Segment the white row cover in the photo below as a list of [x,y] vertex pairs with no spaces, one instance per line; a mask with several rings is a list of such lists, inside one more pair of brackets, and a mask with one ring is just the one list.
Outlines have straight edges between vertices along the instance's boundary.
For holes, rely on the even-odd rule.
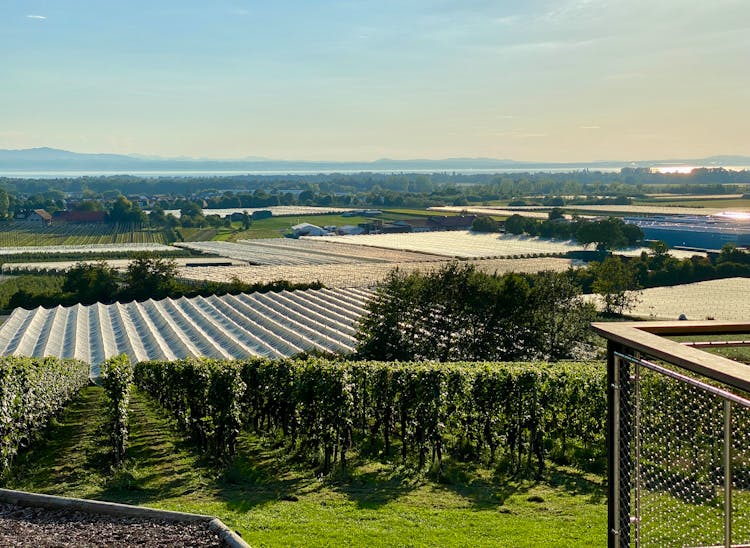
[[0,247],[0,255],[11,255],[27,253],[48,254],[77,253],[139,252],[170,252],[175,250],[173,246],[155,243],[111,243],[107,244],[67,245],[25,246]]
[[361,262],[382,262],[375,259],[370,259],[337,253],[333,251],[328,253],[316,250],[306,249],[299,244],[294,248],[278,245],[263,239],[260,244],[254,240],[244,240],[238,243],[218,241],[184,242],[176,244],[180,247],[243,261],[258,265],[309,265],[332,264],[349,264]]
[[157,359],[171,360],[192,356],[233,359],[256,356],[269,357],[286,357],[313,350],[346,353],[354,350],[357,324],[372,293],[368,290],[351,288],[290,291],[173,299],[105,305],[100,303],[84,306],[27,309],[17,308],[0,329],[0,355],[49,356],[80,359],[92,365],[92,376],[98,377],[100,364],[108,358],[124,353],[134,362]]

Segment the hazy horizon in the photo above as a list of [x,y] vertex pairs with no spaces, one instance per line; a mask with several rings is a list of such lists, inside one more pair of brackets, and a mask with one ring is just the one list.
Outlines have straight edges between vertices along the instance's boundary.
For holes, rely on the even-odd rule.
[[750,41],[750,4],[739,0],[646,2],[638,0],[519,1],[491,2],[486,0],[385,2],[341,1],[252,3],[224,0],[211,3],[167,0],[155,4],[138,0],[123,5],[86,2],[14,1],[0,7],[0,43],[7,54],[0,73],[9,84],[0,88],[0,148],[17,149],[49,146],[72,151],[218,159],[253,157],[307,161],[369,161],[382,158],[405,159],[488,158],[547,163],[699,158],[720,155],[750,155],[747,142]]

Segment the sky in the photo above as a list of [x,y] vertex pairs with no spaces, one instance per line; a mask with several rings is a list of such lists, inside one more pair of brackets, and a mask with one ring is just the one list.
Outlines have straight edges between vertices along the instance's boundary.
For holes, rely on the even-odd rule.
[[126,2],[47,0],[0,0],[0,148],[56,147],[75,151],[211,158],[260,157],[305,160],[358,160],[424,158],[483,157],[535,161],[647,160],[750,153],[750,2],[746,0],[393,0],[350,1],[130,0]]

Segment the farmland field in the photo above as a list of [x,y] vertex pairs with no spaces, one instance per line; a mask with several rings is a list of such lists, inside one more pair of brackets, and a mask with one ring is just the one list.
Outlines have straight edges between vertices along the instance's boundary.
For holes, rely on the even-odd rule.
[[[235,213],[241,213],[245,212],[249,214],[258,211],[271,211],[274,217],[289,216],[319,215],[328,214],[338,214],[350,211],[353,208],[309,206],[273,206],[262,208],[242,208],[206,209],[202,210],[204,215],[218,215],[221,217],[225,217]],[[179,209],[165,210],[165,214],[171,214],[178,218],[180,217],[181,213]]]
[[[628,314],[647,319],[664,319],[675,320],[684,313],[688,320],[700,320],[711,319],[733,321],[747,321],[750,317],[750,279],[744,278],[721,279],[674,286],[644,289],[640,294],[640,302]],[[593,294],[590,298],[598,302],[599,298]]]
[[[16,273],[46,271],[63,272],[81,263],[90,264],[104,262],[111,267],[117,269],[122,270],[126,269],[133,260],[126,258],[109,258],[105,259],[88,260],[86,259],[77,260],[28,262],[8,262],[3,264],[0,268],[0,272],[5,273]],[[175,262],[178,267],[185,267],[190,268],[194,265],[198,265],[211,263],[215,264],[218,260],[236,265],[243,263],[226,259],[222,260],[216,258],[204,257],[173,257],[169,256],[169,258]]]
[[46,226],[39,223],[27,222],[9,222],[0,224],[0,248],[15,247],[35,247],[39,246],[109,244],[138,243],[164,243],[163,233],[159,230],[153,230],[136,225],[99,223],[95,224],[54,224]]
[[[488,215],[495,217],[506,218],[514,214],[519,214],[520,212],[509,209],[505,206],[501,207],[485,206],[437,206],[428,208],[433,214],[457,214],[461,212],[465,212],[469,214]],[[545,211],[530,211],[521,213],[524,217],[536,219],[547,219],[549,214]]]
[[[534,237],[475,233],[468,231],[450,231],[446,232],[437,232],[343,236],[306,237],[321,240],[433,254],[459,258],[503,257],[537,255],[547,255],[564,254],[571,251],[579,251],[585,249],[582,245],[569,241],[550,240]],[[638,248],[616,252],[623,255],[638,255],[646,248]],[[689,257],[697,253],[672,250],[671,255],[678,257]]]
[[[385,279],[388,273],[396,268],[407,273],[416,270],[429,271],[445,266],[448,261],[444,259],[440,261],[388,263],[365,263],[309,265],[224,267],[200,267],[179,269],[179,277],[187,280],[227,282],[234,277],[246,283],[266,283],[283,279],[293,283],[305,283],[318,280],[328,287],[369,287]],[[574,265],[572,260],[561,258],[546,257],[546,258],[507,259],[486,259],[469,261],[480,270],[488,273],[523,272],[533,273],[543,270],[566,270]]]
[[[565,210],[582,212],[591,216],[598,215],[694,215],[713,215],[726,211],[750,211],[750,200],[702,200],[698,199],[694,201],[678,201],[679,205],[664,205],[660,203],[646,202],[641,202],[636,205],[572,205],[561,206]],[[507,206],[501,207],[479,206],[472,207],[442,206],[429,209],[436,211],[450,211],[455,212],[461,210],[469,213],[506,216],[518,214],[528,218],[547,219],[550,206]]]
[[[712,215],[720,213],[726,209],[719,207],[717,203],[711,201],[711,205],[706,207],[671,206],[661,205],[575,205],[565,206],[565,210],[570,210],[581,211],[593,214],[606,214],[649,215]],[[547,210],[552,208],[540,206],[532,206],[520,207],[510,208],[511,210],[524,216],[526,211]],[[727,208],[733,210],[738,211],[743,210],[747,212],[748,208],[740,206]]]
[[165,252],[169,253],[174,251],[175,247],[157,243],[108,243],[96,244],[92,243],[87,245],[80,244],[76,245],[63,244],[57,245],[47,245],[4,247],[0,247],[0,256],[6,256],[24,254],[76,254],[99,253],[119,253],[142,252]]
[[[328,264],[366,262],[392,262],[421,261],[430,260],[429,256],[417,253],[376,249],[353,245],[331,243],[322,240],[304,239],[261,239],[239,240],[235,243],[220,241],[194,242],[175,244],[179,247],[238,260],[257,265],[279,265]],[[436,261],[442,257],[433,256]]]

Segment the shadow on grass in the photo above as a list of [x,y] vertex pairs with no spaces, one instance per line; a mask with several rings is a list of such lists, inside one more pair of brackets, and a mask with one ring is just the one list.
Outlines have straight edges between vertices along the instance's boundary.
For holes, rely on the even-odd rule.
[[296,501],[300,497],[318,490],[323,486],[300,468],[300,464],[293,461],[284,446],[269,448],[264,440],[248,434],[243,434],[239,440],[237,456],[217,480],[218,496],[223,499],[230,509],[241,512],[246,512],[257,506],[276,501]]
[[[138,391],[132,393],[130,411],[130,437],[125,467],[114,472],[111,467],[108,435],[106,431],[105,396],[101,388],[88,386],[45,433],[42,442],[19,458],[13,473],[6,482],[8,487],[69,496],[77,496],[133,504],[156,504],[166,500],[184,498],[187,502],[203,499],[221,502],[230,510],[243,513],[265,504],[326,495],[325,491],[338,493],[356,504],[358,508],[376,510],[416,490],[426,488],[439,499],[441,493],[457,495],[477,509],[499,508],[512,496],[525,493],[540,483],[535,480],[512,474],[500,465],[493,467],[465,463],[446,458],[440,471],[418,471],[414,466],[380,462],[370,456],[351,454],[347,471],[336,469],[329,476],[317,477],[314,465],[294,457],[285,445],[247,433],[241,433],[236,460],[226,467],[209,460],[186,435],[178,431],[175,421],[150,397]],[[540,482],[573,495],[589,495],[593,504],[604,500],[604,488],[596,477],[570,468],[549,466]]]
[[589,497],[589,502],[593,504],[603,503],[606,499],[606,486],[603,479],[594,479],[596,476],[568,468],[564,468],[552,467],[547,471],[545,479],[547,484],[553,487],[561,488],[571,495],[585,495]]
[[125,465],[111,475],[104,487],[94,494],[95,498],[131,504],[146,504],[165,499],[180,497],[204,488],[211,483],[213,472],[212,464],[202,454],[187,436],[178,431],[176,425],[165,410],[143,393],[133,390],[131,397],[129,416],[130,434]]

